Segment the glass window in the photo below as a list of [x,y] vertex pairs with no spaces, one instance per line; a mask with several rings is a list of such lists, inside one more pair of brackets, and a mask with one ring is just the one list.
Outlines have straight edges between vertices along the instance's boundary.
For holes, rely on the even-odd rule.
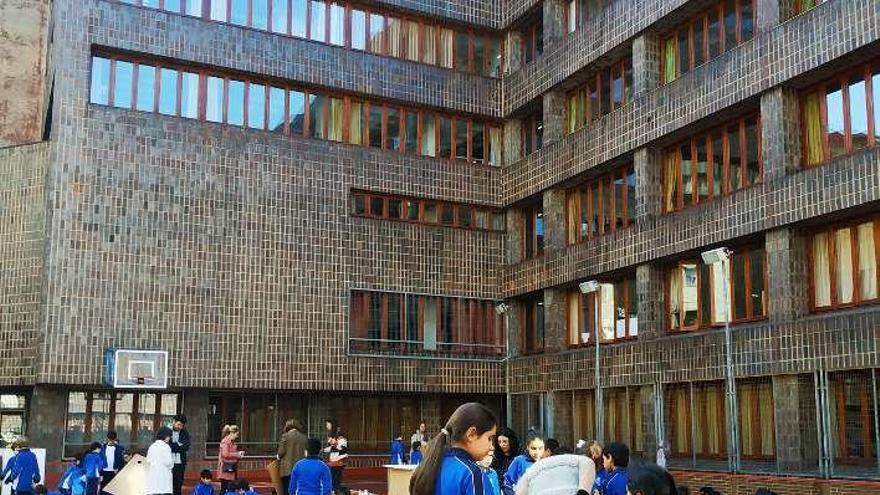
[[121,108],[125,108],[130,109],[132,104],[133,76],[134,67],[131,62],[117,60],[115,65],[114,94],[114,106]]
[[441,224],[446,225],[454,225],[455,221],[455,209],[453,205],[447,204],[443,203],[445,204],[441,204],[440,211],[440,220]]
[[358,101],[352,101],[350,105],[349,130],[349,142],[352,144],[363,144],[363,103]]
[[694,67],[704,64],[706,60],[704,56],[704,49],[705,33],[703,29],[704,25],[702,15],[692,24],[693,34]]
[[455,32],[455,69],[463,71],[470,71],[469,62],[469,33],[465,32]]
[[452,121],[449,117],[439,117],[440,123],[440,129],[439,156],[442,158],[452,158]]
[[230,11],[229,22],[236,25],[243,26],[247,26],[248,8],[248,0],[230,0],[231,11]]
[[860,299],[864,301],[878,298],[878,280],[877,275],[878,253],[875,243],[874,222],[860,223],[857,228],[859,292]]
[[369,130],[369,140],[370,138],[369,146],[381,148],[383,147],[382,139],[382,130],[383,108],[381,105],[370,105]]
[[836,231],[834,236],[835,248],[835,262],[834,269],[836,277],[836,298],[837,304],[845,304],[853,302],[853,294],[854,296],[853,284],[854,280],[852,271],[853,267],[851,233],[849,228],[845,228]]
[[252,26],[257,29],[264,30],[268,30],[268,0],[251,0],[252,4]]
[[389,16],[387,18],[388,54],[393,57],[401,57],[402,53],[401,51],[402,37],[402,19]]
[[292,11],[291,14],[291,35],[304,38],[307,36],[307,2],[310,0],[291,0]]
[[160,71],[159,108],[159,113],[166,115],[177,115],[177,103],[178,71],[173,69],[163,68]]
[[850,80],[848,90],[851,131],[851,140],[853,149],[860,149],[866,147],[868,143],[868,122],[867,111],[866,84],[863,76],[859,76]]
[[416,153],[418,148],[418,122],[419,116],[418,112],[412,111],[406,111],[404,115],[405,135],[405,141],[404,148],[407,153]]
[[686,142],[680,146],[680,164],[684,206],[687,207],[693,203],[693,183],[691,155],[691,142]]
[[351,47],[358,50],[366,50],[366,15],[364,11],[357,9],[351,9]]
[[422,137],[421,154],[432,157],[436,156],[437,151],[436,140],[436,118],[434,114],[425,112],[422,123]]
[[384,211],[385,199],[381,197],[374,197],[376,196],[370,198],[370,215],[377,217],[384,217]]
[[110,60],[102,57],[92,57],[92,69],[90,91],[90,103],[99,104],[107,105],[109,101],[110,67]]
[[211,1],[210,19],[216,21],[227,22],[227,0],[208,0]]
[[814,294],[814,303],[816,307],[825,307],[831,305],[830,261],[828,245],[829,239],[827,233],[821,232],[813,236],[812,245],[813,278]]
[[726,0],[724,8],[724,19],[725,41],[725,50],[729,50],[737,45],[737,33],[736,4],[736,0]]
[[406,219],[412,221],[419,221],[419,211],[420,207],[418,201],[411,200],[406,202]]
[[402,200],[394,198],[390,198],[388,201],[388,218],[393,219],[401,219],[401,214]]
[[328,132],[328,139],[332,141],[341,142],[343,133],[343,114],[344,102],[342,98],[331,97],[329,101]]
[[872,95],[873,105],[872,103],[874,126],[875,142],[880,142],[880,71],[875,71],[872,76]]
[[751,0],[740,0],[741,36],[741,40],[744,42],[750,40],[754,34],[754,14]]
[[438,217],[437,204],[430,202],[424,202],[424,222],[429,223],[437,223]]
[[751,289],[748,294],[751,299],[751,312],[750,317],[758,317],[766,315],[765,306],[765,265],[766,253],[762,248],[749,251],[750,260],[749,258],[750,271],[749,280]]
[[211,122],[223,123],[224,119],[224,80],[221,78],[208,76],[207,81],[206,110],[206,119]]
[[473,216],[474,210],[469,206],[462,205],[458,207],[458,226],[466,228],[469,228],[473,226]]
[[392,106],[387,106],[387,114],[386,149],[400,151],[401,147],[400,124],[400,112],[399,108]]
[[266,95],[265,86],[251,83],[248,84],[248,127],[258,129],[265,129],[265,113]]
[[694,164],[696,179],[696,186],[695,197],[698,202],[705,200],[709,197],[710,192],[708,158],[706,147],[706,139],[701,136],[696,139],[696,155]]
[[364,215],[366,212],[366,197],[362,194],[353,194],[353,208],[354,214],[359,215]]
[[199,93],[199,74],[187,72],[181,72],[181,115],[182,117],[195,119],[199,117],[198,113]]
[[326,4],[320,0],[311,0],[311,14],[309,26],[310,30],[310,39],[317,41],[326,41]]
[[419,39],[419,23],[414,21],[406,21],[405,26],[406,59],[413,61],[418,61],[420,52]]
[[285,112],[285,90],[281,88],[271,87],[269,91],[269,111],[268,130],[276,132],[280,132],[284,130]]
[[828,142],[831,158],[840,156],[846,153],[845,142],[844,112],[842,91],[839,85],[828,86],[826,93],[827,119],[828,138]]
[[468,121],[460,119],[456,119],[455,122],[456,146],[456,158],[463,160],[468,160]]
[[435,27],[431,25],[424,25],[422,37],[424,45],[422,52],[422,61],[427,64],[436,64],[436,58],[438,45],[437,44],[437,32]]
[[489,164],[497,166],[501,164],[502,130],[497,127],[489,127],[489,141],[488,139],[489,148],[488,152]]
[[760,130],[757,119],[753,117],[746,120],[745,124],[746,140],[746,165],[747,185],[755,184],[761,180],[761,168],[759,160],[759,150]]
[[440,36],[438,50],[437,64],[442,67],[453,68],[453,54],[454,32],[450,29],[440,28]]
[[820,163],[824,160],[824,149],[821,110],[821,96],[818,91],[808,94],[805,100],[803,113],[805,134],[805,142],[806,148],[805,153],[806,165],[816,165]]
[[739,124],[729,125],[727,135],[728,141],[730,190],[734,191],[743,187],[741,176],[742,169]]
[[370,23],[370,50],[372,53],[383,54],[385,53],[385,45],[384,41],[385,37],[385,19],[381,14],[375,13],[370,13],[369,21]]
[[709,60],[721,54],[721,48],[722,24],[719,23],[719,17],[717,11],[710,11],[708,14],[708,28],[709,50]]
[[474,121],[472,124],[472,158],[475,163],[482,163],[484,160],[484,127],[482,123]]
[[305,95],[302,91],[292,90],[289,93],[289,117],[290,133],[298,135],[303,135],[305,126]]
[[186,15],[201,17],[202,15],[202,0],[186,0],[185,13]]
[[152,66],[139,64],[138,69],[137,99],[136,106],[136,110],[151,112],[155,110],[155,86],[156,68]]
[[326,123],[326,107],[327,97],[321,95],[309,94],[309,117],[310,115],[309,132],[312,138],[323,139],[326,137],[325,131]]
[[731,278],[733,307],[734,311],[733,320],[741,320],[747,318],[746,303],[746,279],[745,258],[742,254],[738,253],[732,257],[732,273]]
[[233,125],[244,126],[244,108],[245,82],[234,80],[229,80],[228,85],[228,96],[227,123]]
[[345,18],[345,8],[342,4],[333,3],[330,7],[330,31],[329,42],[334,45],[343,46],[345,43],[344,32],[345,34],[345,26],[344,22]]
[[289,15],[288,8],[288,0],[272,0],[272,9],[271,30],[276,33],[280,33],[285,34],[289,33],[288,26]]

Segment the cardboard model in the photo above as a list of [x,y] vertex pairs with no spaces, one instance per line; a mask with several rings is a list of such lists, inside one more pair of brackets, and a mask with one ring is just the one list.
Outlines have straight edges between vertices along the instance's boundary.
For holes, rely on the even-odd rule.
[[135,454],[123,468],[103,490],[113,495],[146,495],[146,481],[148,469],[148,463],[145,457]]

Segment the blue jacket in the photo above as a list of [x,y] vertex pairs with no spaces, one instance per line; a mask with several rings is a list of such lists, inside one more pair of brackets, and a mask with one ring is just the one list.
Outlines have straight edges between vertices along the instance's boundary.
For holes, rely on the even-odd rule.
[[310,456],[296,462],[291,473],[289,485],[289,495],[330,495],[332,488],[332,481],[330,469],[319,456]]
[[606,478],[607,478],[607,471],[602,467],[597,466],[597,471],[595,481],[593,487],[590,491],[591,495],[600,495]]
[[477,465],[466,451],[458,448],[448,448],[444,454],[441,464],[440,471],[435,480],[434,493],[445,495],[493,495],[493,493],[487,472]]
[[499,478],[497,473],[494,469],[490,468],[486,470],[486,471],[490,487],[493,495],[501,495],[501,491]]
[[15,492],[32,492],[34,484],[41,482],[41,477],[37,460],[36,455],[27,448],[21,448],[15,456],[15,462],[11,471],[11,475],[14,485]]
[[[125,462],[124,459],[124,453],[125,451],[123,446],[119,444],[115,444],[114,461],[114,471],[119,472],[123,467]],[[102,470],[109,468],[109,464],[106,459],[106,453],[107,443],[102,444],[101,451],[101,456],[103,464]]]
[[200,482],[196,484],[193,490],[192,495],[214,495],[214,488],[212,484],[208,483],[204,483],[200,481]]
[[624,468],[616,468],[613,472],[607,473],[600,488],[600,495],[627,495],[627,485],[629,480],[628,471]]
[[59,480],[58,486],[58,490],[71,490],[74,482],[85,475],[78,463],[73,463],[64,472]]
[[99,453],[90,450],[83,458],[82,467],[86,477],[90,480],[94,480],[100,477],[101,473],[105,466],[104,457]]
[[410,455],[410,464],[413,465],[417,465],[421,463],[423,458],[421,451],[413,451]]
[[0,474],[0,483],[5,483],[8,477],[11,473],[15,465],[17,454],[17,452],[11,456],[7,462],[5,467]]
[[394,465],[399,464],[405,464],[405,448],[402,441],[398,439],[393,441],[391,445],[390,464]]
[[514,492],[518,481],[529,467],[533,465],[535,461],[527,454],[522,454],[513,459],[504,477],[504,484],[505,492],[509,491]]

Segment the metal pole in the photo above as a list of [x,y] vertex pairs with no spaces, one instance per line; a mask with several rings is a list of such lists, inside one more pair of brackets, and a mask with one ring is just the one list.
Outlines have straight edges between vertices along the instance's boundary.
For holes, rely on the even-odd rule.
[[728,450],[728,462],[730,471],[736,473],[740,471],[739,458],[739,440],[737,407],[736,386],[734,374],[732,350],[732,338],[730,328],[730,315],[732,308],[729,286],[730,281],[729,266],[729,257],[722,260],[722,268],[724,275],[723,298],[726,303],[725,325],[726,373],[728,408],[729,441]]
[[509,310],[504,312],[504,325],[506,354],[505,361],[505,384],[506,406],[506,427],[513,429],[512,418],[512,397],[510,391],[510,364],[511,354],[509,328]]
[[[872,385],[873,407],[874,415],[873,413],[875,437],[875,447],[874,449],[875,455],[880,447],[880,411],[878,411],[877,377],[876,369],[872,369]],[[877,465],[878,473],[880,473],[880,455],[877,455]]]
[[596,416],[596,433],[598,441],[604,444],[604,427],[603,396],[601,386],[600,363],[600,343],[599,336],[600,330],[598,326],[600,323],[597,313],[596,318],[596,323],[594,326],[596,332],[595,351],[595,388]]

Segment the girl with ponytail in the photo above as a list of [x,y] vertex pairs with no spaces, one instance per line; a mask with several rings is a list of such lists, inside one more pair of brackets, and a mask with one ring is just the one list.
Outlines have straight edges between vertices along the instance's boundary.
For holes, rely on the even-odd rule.
[[458,407],[439,434],[430,442],[423,460],[414,473],[410,483],[410,495],[491,495],[492,491],[487,474],[476,462],[484,458],[492,449],[493,438],[496,432],[497,422],[494,413],[485,406],[478,403],[467,403]]
[[531,438],[527,444],[527,449],[525,453],[514,458],[504,476],[502,489],[505,495],[511,495],[516,492],[516,488],[517,484],[527,469],[533,465],[538,460],[544,457],[545,449],[545,444],[543,438],[536,436]]

